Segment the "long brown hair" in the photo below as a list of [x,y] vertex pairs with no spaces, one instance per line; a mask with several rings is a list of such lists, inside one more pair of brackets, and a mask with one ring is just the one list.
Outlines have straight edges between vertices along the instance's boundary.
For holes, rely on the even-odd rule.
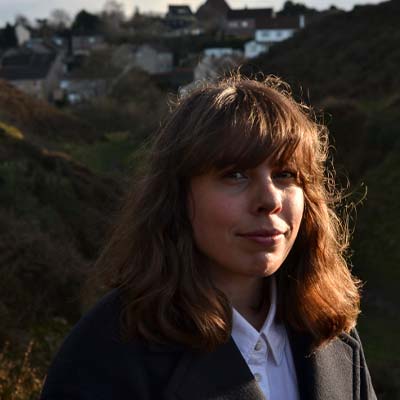
[[310,334],[316,346],[354,327],[359,310],[358,281],[351,276],[344,255],[348,246],[348,229],[336,215],[335,208],[340,198],[331,175],[327,170],[328,144],[326,128],[315,122],[309,110],[291,97],[288,86],[275,77],[268,77],[262,82],[235,75],[215,83],[203,84],[180,98],[154,139],[141,178],[137,177],[127,197],[119,220],[97,264],[101,270],[107,286],[119,288],[124,304],[122,315],[126,333],[132,337],[141,337],[154,342],[180,343],[195,348],[212,349],[229,339],[231,332],[231,307],[226,296],[215,287],[201,264],[201,256],[196,248],[188,215],[187,204],[190,179],[209,170],[234,165],[244,168],[253,168],[269,157],[283,163],[295,161],[305,199],[305,209],[299,233],[294,246],[285,262],[278,271],[279,315],[293,330]]

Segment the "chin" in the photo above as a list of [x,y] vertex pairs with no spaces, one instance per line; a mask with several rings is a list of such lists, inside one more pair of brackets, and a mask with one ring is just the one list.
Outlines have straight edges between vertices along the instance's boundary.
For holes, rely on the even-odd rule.
[[261,267],[257,270],[253,272],[253,276],[254,275],[257,277],[263,278],[264,277],[268,277],[274,274],[279,268],[280,267],[275,267],[267,266],[269,267],[262,266],[264,267]]

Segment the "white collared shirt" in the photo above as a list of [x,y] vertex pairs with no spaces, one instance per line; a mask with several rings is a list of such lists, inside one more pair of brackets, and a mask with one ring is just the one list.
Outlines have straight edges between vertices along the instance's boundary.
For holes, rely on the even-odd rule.
[[277,293],[275,277],[270,277],[271,296],[269,311],[265,321],[260,331],[258,331],[237,311],[233,308],[233,314],[232,337],[265,396],[267,400],[299,400],[299,394],[296,373],[292,354],[286,330],[284,324],[276,321],[276,311]]

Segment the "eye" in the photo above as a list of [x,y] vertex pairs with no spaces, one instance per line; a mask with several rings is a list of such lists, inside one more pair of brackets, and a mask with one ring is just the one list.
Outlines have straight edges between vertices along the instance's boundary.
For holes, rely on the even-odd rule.
[[285,169],[283,170],[278,171],[275,173],[275,177],[276,179],[289,180],[293,180],[297,181],[298,177],[298,175],[296,171],[288,170],[289,169]]
[[228,179],[236,182],[239,181],[245,180],[248,178],[244,171],[237,170],[234,170],[223,173],[223,177],[224,179]]

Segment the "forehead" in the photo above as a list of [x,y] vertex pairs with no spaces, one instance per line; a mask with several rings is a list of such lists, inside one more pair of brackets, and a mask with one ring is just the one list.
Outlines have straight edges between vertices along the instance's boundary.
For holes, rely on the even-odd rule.
[[304,139],[306,130],[310,128],[309,120],[297,104],[275,90],[268,88],[253,87],[249,87],[202,93],[189,98],[185,106],[181,110],[179,131],[178,135],[182,134],[182,173],[187,176],[194,176],[215,169],[219,170],[232,166],[245,169],[255,167],[268,159],[275,164],[301,163],[304,151],[307,145]]
[[208,157],[204,155],[206,161],[203,165],[203,170],[221,170],[232,167],[243,169],[249,169],[254,168],[263,163],[267,162],[272,165],[277,165],[301,162],[300,139],[289,134],[285,137],[281,135],[275,136],[273,132],[267,133],[258,131],[245,133],[237,130],[231,130],[228,132],[223,132],[217,135],[216,141],[210,141],[209,145],[212,146],[212,150],[208,153]]

